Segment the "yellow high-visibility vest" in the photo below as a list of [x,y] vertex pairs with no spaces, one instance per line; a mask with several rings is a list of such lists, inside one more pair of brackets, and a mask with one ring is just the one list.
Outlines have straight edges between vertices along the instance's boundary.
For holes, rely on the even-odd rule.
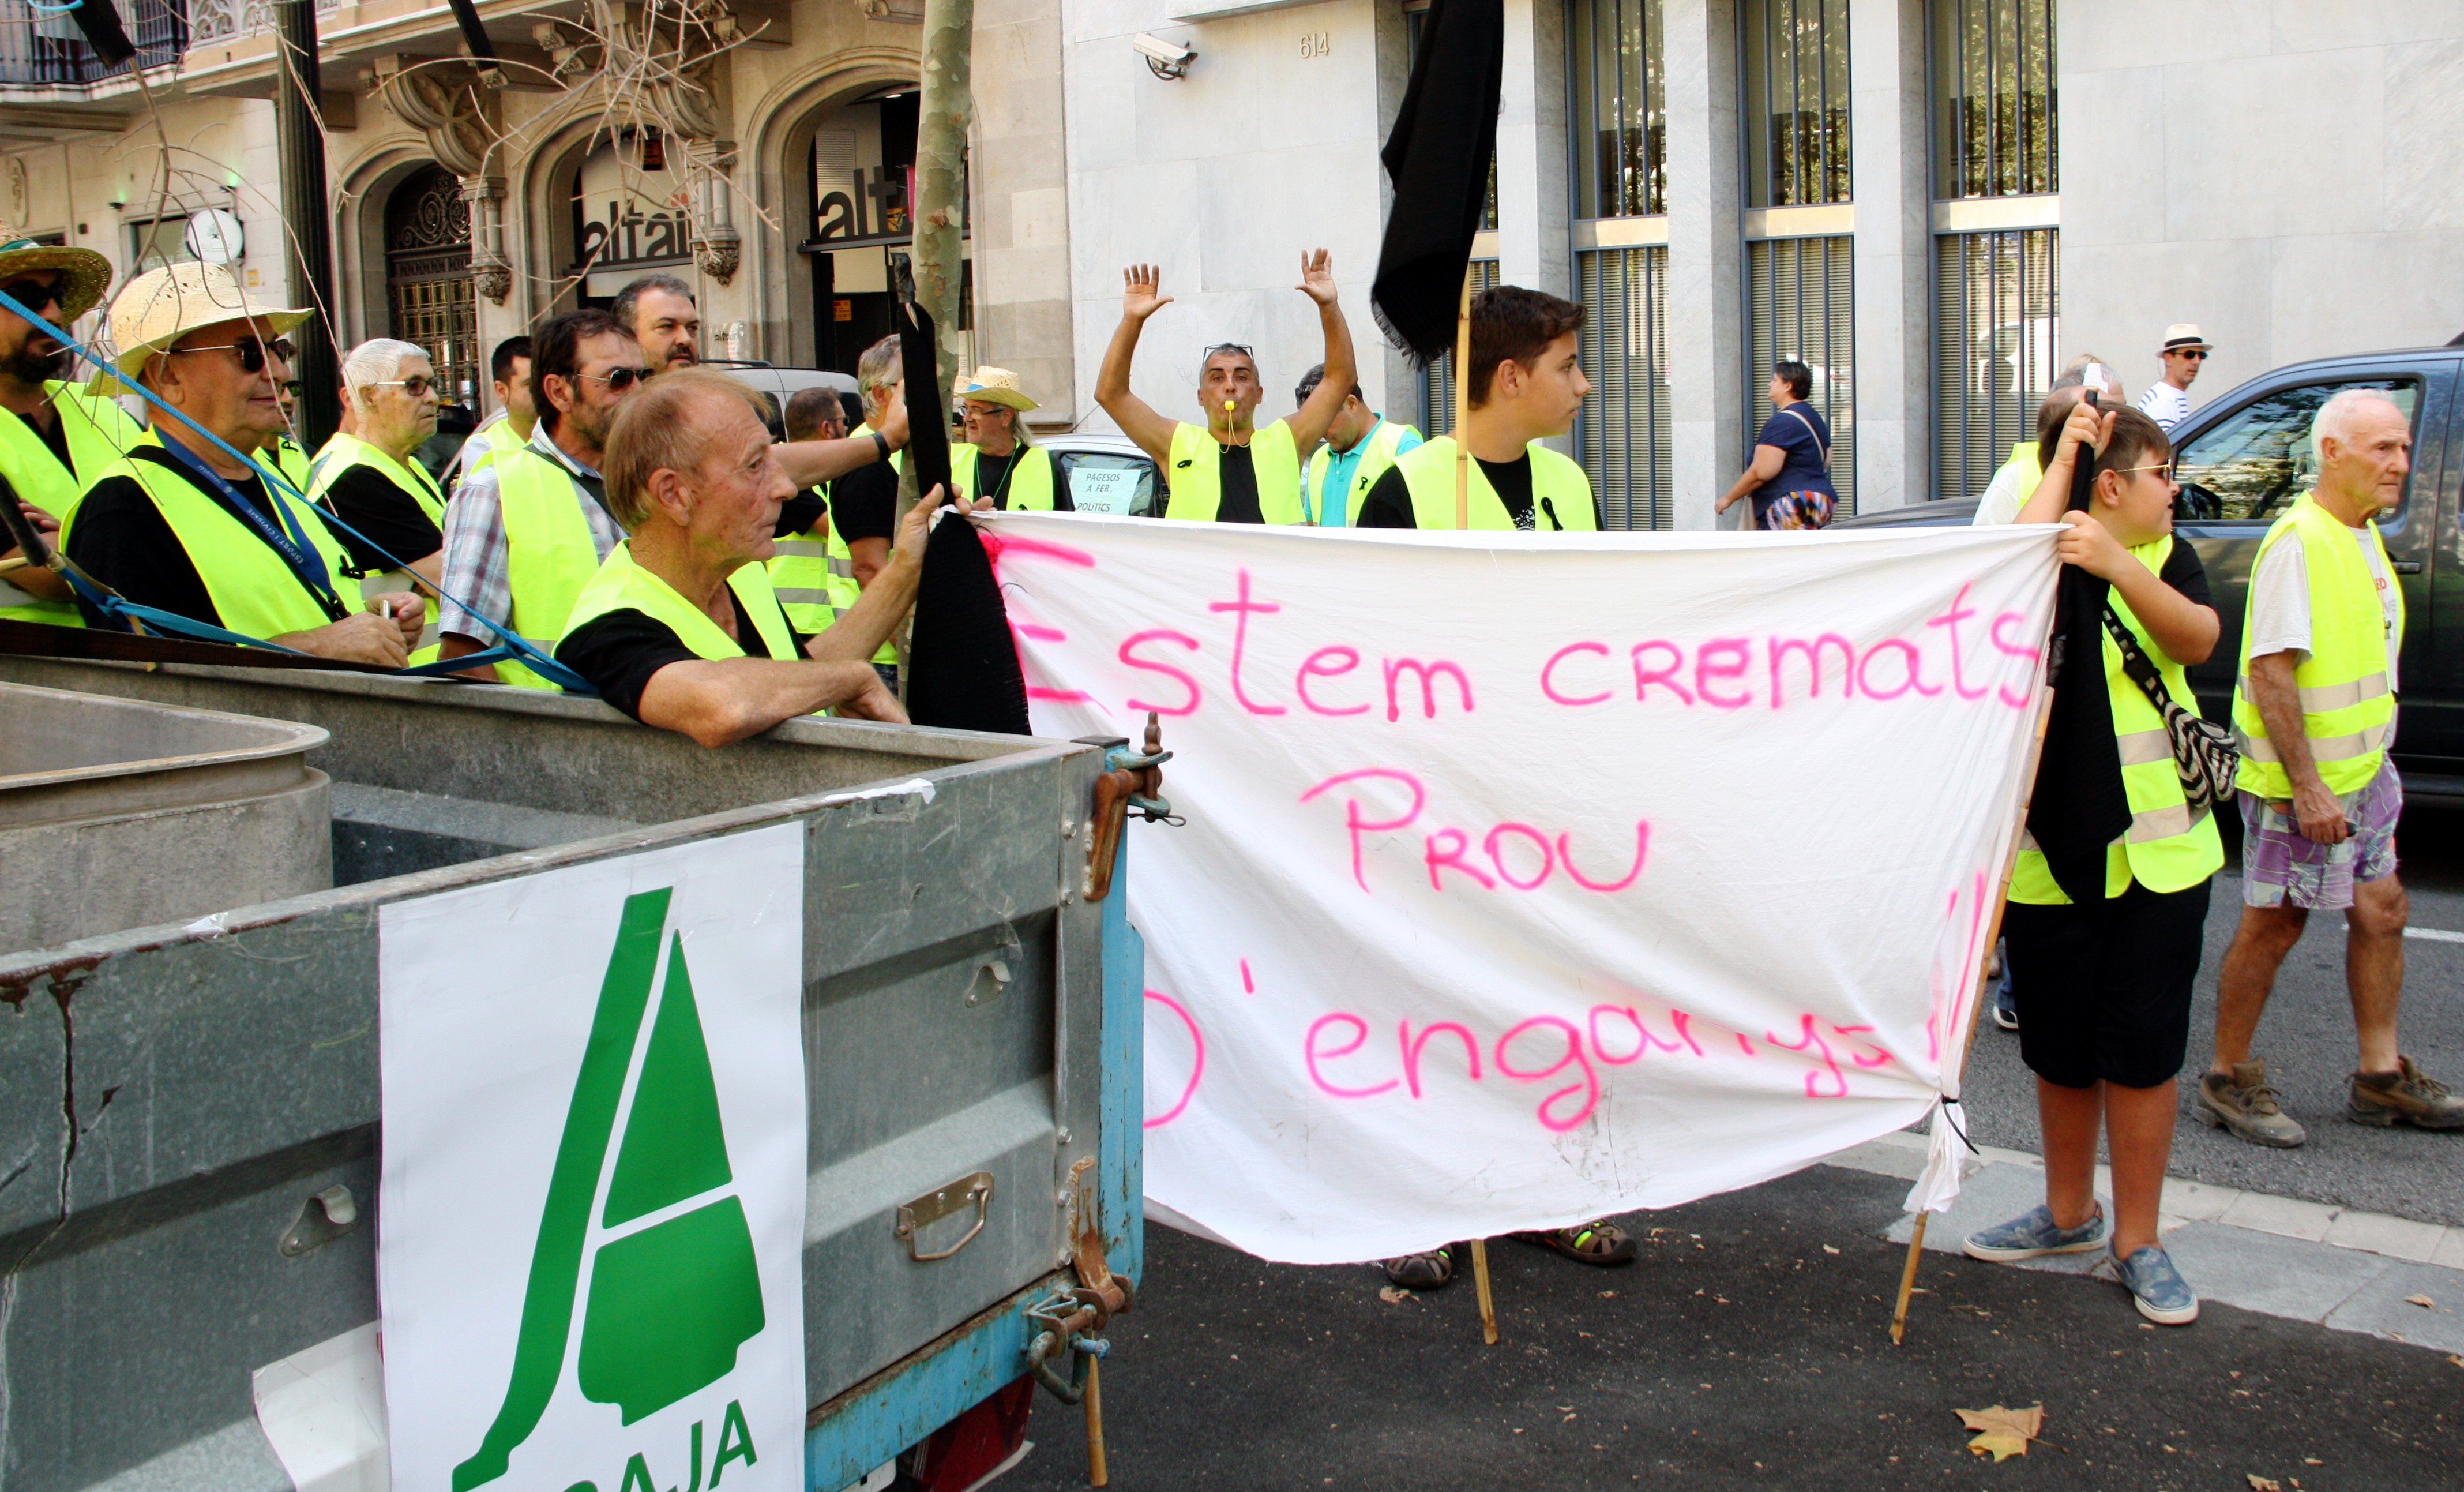
[[[797,630],[812,636],[826,629],[838,614],[853,605],[862,592],[853,573],[850,548],[837,531],[833,512],[826,511],[815,527],[775,542],[775,552],[767,567],[769,580]],[[894,643],[885,642],[871,659],[876,665],[894,665],[897,657]],[[903,473],[903,449],[887,457],[893,471]],[[847,437],[863,438],[874,433],[869,423],[862,423]],[[816,489],[829,501],[829,484]]]
[[[2104,897],[2120,897],[2135,881],[2159,894],[2185,890],[2209,879],[2225,863],[2221,839],[2211,813],[2188,805],[2162,716],[2125,671],[2118,643],[2108,635],[2100,637],[2126,802],[2133,818],[2127,832],[2108,847]],[[2025,834],[2013,873],[2010,900],[2030,904],[2067,904],[2070,900],[2055,880],[2044,855]],[[2110,594],[2110,605],[2159,672],[2173,701],[2195,714],[2198,704],[2184,667],[2162,653],[2117,590]],[[2129,549],[2153,573],[2160,574],[2176,540],[2170,535]]]
[[1335,455],[1331,446],[1323,445],[1310,457],[1303,487],[1304,523],[1323,526],[1337,503],[1343,504],[1347,523],[1356,523],[1360,508],[1371,486],[1396,461],[1402,439],[1419,437],[1414,427],[1382,418],[1363,439],[1367,447],[1354,466],[1347,491],[1330,495],[1323,490]]
[[[594,501],[563,466],[527,447],[496,456],[492,462],[498,474],[498,499],[506,546],[509,610],[506,626],[524,638],[539,641],[561,636],[577,597],[602,567],[594,536],[581,504]],[[525,687],[551,689],[557,686],[517,663],[507,660],[496,665],[500,679]]]
[[752,654],[665,581],[634,562],[627,541],[618,545],[577,596],[559,642],[596,618],[620,610],[635,610],[673,630],[682,644],[703,659],[718,660],[761,655],[780,661],[799,658],[788,621],[761,563],[747,563],[731,574],[728,583],[754,624],[762,654]]
[[[1529,446],[1533,480],[1533,523],[1535,532],[1595,531],[1598,528],[1589,479],[1580,466],[1568,457],[1535,442]],[[1416,527],[1423,529],[1453,529],[1456,525],[1455,485],[1457,458],[1455,438],[1450,435],[1434,438],[1396,458],[1395,468],[1402,473],[1412,498]],[[1514,530],[1513,519],[1475,458],[1468,463],[1468,526],[1475,529]]]
[[1049,453],[1039,447],[1023,445],[1016,451],[998,493],[977,490],[976,477],[980,452],[976,445],[959,442],[951,447],[953,484],[970,500],[994,496],[1001,510],[1054,510],[1054,472]]
[[[2349,528],[2304,491],[2266,533],[2251,565],[2254,576],[2273,546],[2289,539],[2302,545],[2311,623],[2311,650],[2294,670],[2305,735],[2320,775],[2329,791],[2339,796],[2357,791],[2377,776],[2392,736],[2395,705],[2387,666],[2400,654],[2407,614],[2403,595],[2374,522],[2365,523],[2363,539],[2373,546],[2394,590],[2395,619],[2391,634],[2378,597],[2375,579]],[[2240,789],[2273,801],[2289,801],[2293,786],[2249,692],[2251,629],[2246,610],[2232,714],[2242,755],[2235,782]]]
[[[427,472],[414,461],[403,463],[362,438],[337,431],[317,456],[307,494],[311,501],[329,508],[325,496],[345,472],[363,465],[375,471],[413,500],[431,522],[443,528],[445,501]],[[432,661],[438,657],[439,601],[407,568],[391,568],[364,576],[360,587],[364,595],[401,593],[423,594],[427,615],[419,643],[408,659],[412,666]]]
[[[1205,522],[1218,521],[1221,495],[1221,466],[1223,448],[1205,427],[1183,423],[1177,425],[1169,449],[1165,476],[1170,491],[1165,516],[1170,519]],[[1295,437],[1287,420],[1278,420],[1254,432],[1248,448],[1262,518],[1268,524],[1296,524],[1301,522],[1299,460]]]
[[[87,393],[77,387],[54,380],[44,385],[65,435],[70,458],[66,466],[23,419],[0,411],[0,471],[20,499],[58,520],[65,520],[88,486],[134,447],[152,443],[154,436],[110,398]],[[74,600],[47,601],[11,585],[0,575],[0,617],[65,626],[82,626],[82,617]]]

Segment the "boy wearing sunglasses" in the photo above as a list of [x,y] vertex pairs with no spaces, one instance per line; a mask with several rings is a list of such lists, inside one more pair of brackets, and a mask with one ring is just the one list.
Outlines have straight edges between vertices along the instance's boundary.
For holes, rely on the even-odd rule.
[[2194,323],[2177,323],[2167,327],[2160,353],[2165,370],[2163,378],[2144,391],[2137,407],[2167,434],[2190,412],[2187,391],[2213,349]]

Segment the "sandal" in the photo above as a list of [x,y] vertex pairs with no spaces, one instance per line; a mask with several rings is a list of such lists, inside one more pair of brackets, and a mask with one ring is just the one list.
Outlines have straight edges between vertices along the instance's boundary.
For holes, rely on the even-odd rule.
[[1612,1267],[1630,1263],[1638,1257],[1637,1243],[1613,1223],[1597,1221],[1589,1224],[1540,1232],[1526,1232],[1510,1235],[1518,1240],[1543,1247],[1577,1262],[1597,1267]]
[[1388,1279],[1395,1286],[1417,1291],[1436,1290],[1449,1283],[1455,1274],[1452,1248],[1441,1249],[1387,1259],[1383,1267]]

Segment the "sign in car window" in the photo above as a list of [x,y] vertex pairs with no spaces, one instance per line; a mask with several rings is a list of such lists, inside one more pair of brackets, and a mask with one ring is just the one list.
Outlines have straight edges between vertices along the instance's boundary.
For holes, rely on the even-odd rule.
[[1069,495],[1076,510],[1082,512],[1125,515],[1130,514],[1145,475],[1144,471],[1134,466],[1107,467],[1079,464],[1071,466],[1067,475]]

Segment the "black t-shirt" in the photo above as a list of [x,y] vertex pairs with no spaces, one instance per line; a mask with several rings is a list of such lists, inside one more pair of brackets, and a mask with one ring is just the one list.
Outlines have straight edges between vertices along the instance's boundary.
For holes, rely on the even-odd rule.
[[58,460],[62,466],[74,472],[64,417],[55,408],[51,412],[51,418],[47,425],[22,412],[15,414]]
[[979,450],[975,474],[976,490],[965,495],[971,500],[985,497],[995,498],[997,509],[1006,510],[1008,501],[1007,480],[1020,456],[1023,454],[1025,447],[1017,447],[1009,455],[996,456]]
[[[1534,529],[1532,463],[1528,452],[1510,462],[1498,463],[1473,457],[1520,531]],[[1418,528],[1408,484],[1400,469],[1390,466],[1377,479],[1363,501],[1356,526],[1367,528]]]
[[774,526],[774,539],[785,538],[813,530],[828,513],[829,482],[801,491],[781,504],[780,516]]
[[898,473],[887,460],[867,464],[835,479],[831,488],[833,521],[842,541],[849,545],[866,538],[891,539],[894,531]]
[[2196,605],[2212,608],[2211,589],[2196,548],[2189,540],[2177,534],[2169,553],[2159,573],[2159,579]]
[[363,464],[347,469],[327,490],[320,501],[350,529],[357,530],[364,539],[339,527],[334,532],[357,567],[369,573],[399,568],[435,554],[442,546],[441,531],[416,499],[374,467]]
[[1220,499],[1215,522],[1260,523],[1265,522],[1260,501],[1251,447],[1242,446],[1220,446]]
[[[554,648],[554,657],[588,680],[607,703],[639,721],[641,696],[652,675],[669,664],[699,658],[671,627],[637,610],[622,609],[606,612],[568,634]],[[750,650],[760,647],[759,635],[741,599],[731,588],[738,643]],[[789,628],[797,653],[801,656],[810,638]]]
[[[115,477],[97,484],[83,496],[69,527],[67,557],[128,600],[216,626],[223,622],[197,569],[159,508],[134,478]],[[277,525],[281,522],[258,478],[230,482],[245,501]],[[153,461],[160,469],[211,496],[179,460],[140,448],[130,453],[133,459]],[[79,599],[88,626],[116,629],[117,625]],[[331,570],[345,563],[342,554],[321,556]]]

